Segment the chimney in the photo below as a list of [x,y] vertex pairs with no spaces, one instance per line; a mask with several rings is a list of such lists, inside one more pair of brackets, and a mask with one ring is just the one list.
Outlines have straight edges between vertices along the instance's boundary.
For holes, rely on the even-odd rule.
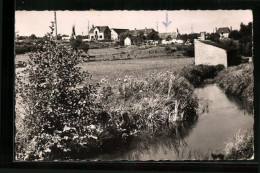
[[92,25],[92,30],[94,27],[94,25]]
[[230,31],[232,31],[232,26],[230,26]]
[[135,30],[136,32],[136,27]]
[[145,31],[146,33],[147,29],[145,26]]
[[206,34],[206,32],[201,32],[201,40],[205,40]]
[[217,27],[215,28],[216,30],[217,33]]

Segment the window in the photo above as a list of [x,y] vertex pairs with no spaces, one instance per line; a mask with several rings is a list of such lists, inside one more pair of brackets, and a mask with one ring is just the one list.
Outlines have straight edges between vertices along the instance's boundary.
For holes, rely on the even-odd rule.
[[100,35],[99,38],[102,38],[102,35]]

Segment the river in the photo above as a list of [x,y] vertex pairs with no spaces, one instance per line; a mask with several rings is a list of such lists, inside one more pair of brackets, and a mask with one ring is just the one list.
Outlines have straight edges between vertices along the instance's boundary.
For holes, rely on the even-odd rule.
[[112,154],[106,154],[98,156],[95,160],[158,160],[204,160],[211,159],[211,153],[220,153],[225,147],[225,142],[229,141],[239,130],[242,132],[253,127],[254,120],[252,111],[248,110],[240,100],[235,97],[226,95],[216,84],[208,84],[203,87],[194,89],[199,101],[200,108],[203,110],[196,123],[188,127],[184,124],[179,124],[176,128],[176,135],[168,137],[159,137],[154,139],[134,141],[132,143],[127,151],[123,150],[125,152],[118,151]]

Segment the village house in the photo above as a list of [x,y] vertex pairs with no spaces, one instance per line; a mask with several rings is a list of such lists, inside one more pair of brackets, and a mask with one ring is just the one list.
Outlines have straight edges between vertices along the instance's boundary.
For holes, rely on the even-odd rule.
[[220,39],[224,38],[228,38],[229,34],[231,31],[232,30],[227,27],[224,27],[216,29],[216,34],[217,32],[220,36]]
[[122,29],[112,28],[111,31],[111,39],[114,40],[119,40],[119,35],[122,33],[124,33],[130,30],[128,29]]
[[164,40],[171,39],[169,40],[173,39],[177,39],[177,33],[175,32],[168,32],[166,33],[159,33],[159,37],[163,40]]
[[111,40],[111,31],[108,26],[95,26],[95,28],[93,24],[92,27],[90,31],[89,32],[89,36],[90,40]]
[[129,36],[125,38],[124,41],[124,45],[128,46],[133,45],[141,45],[142,43],[142,38],[141,38],[138,36]]
[[130,30],[128,31],[129,35],[135,36],[139,36],[143,34],[145,36],[146,36],[150,33],[153,32],[157,32],[155,30],[151,28],[150,29],[144,28],[146,29],[136,29],[135,27],[135,30]]

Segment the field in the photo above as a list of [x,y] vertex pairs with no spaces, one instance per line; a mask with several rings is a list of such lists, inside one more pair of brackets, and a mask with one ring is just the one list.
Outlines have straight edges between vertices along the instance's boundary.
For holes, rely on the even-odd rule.
[[147,74],[148,73],[156,73],[170,71],[175,72],[173,71],[178,71],[182,68],[186,66],[190,65],[194,63],[194,59],[192,58],[184,58],[178,59],[168,58],[162,57],[164,58],[156,58],[128,60],[108,61],[87,62],[81,65],[84,71],[88,71],[93,77],[92,80],[93,82],[97,82],[103,78],[105,77],[109,79],[111,81],[115,81],[115,79],[125,77],[125,75],[131,76],[137,78],[141,78]]
[[[113,48],[109,48],[91,49],[88,51],[88,55],[95,56],[88,61],[89,62],[84,62],[81,66],[84,71],[88,71],[92,76],[92,82],[97,82],[103,78],[107,78],[113,81],[118,78],[122,78],[126,76],[126,75],[135,77],[137,78],[145,76],[148,73],[156,73],[170,71],[178,71],[182,68],[189,65],[194,64],[194,58],[190,58],[183,56],[181,51],[177,51],[173,53],[166,51],[165,47],[157,46],[143,46],[139,47],[135,46],[131,46],[129,47],[122,47],[117,49]],[[28,54],[22,54],[20,55],[16,55],[15,62],[16,63],[19,61],[28,61]],[[17,68],[16,70],[17,72],[23,70],[23,68]]]

